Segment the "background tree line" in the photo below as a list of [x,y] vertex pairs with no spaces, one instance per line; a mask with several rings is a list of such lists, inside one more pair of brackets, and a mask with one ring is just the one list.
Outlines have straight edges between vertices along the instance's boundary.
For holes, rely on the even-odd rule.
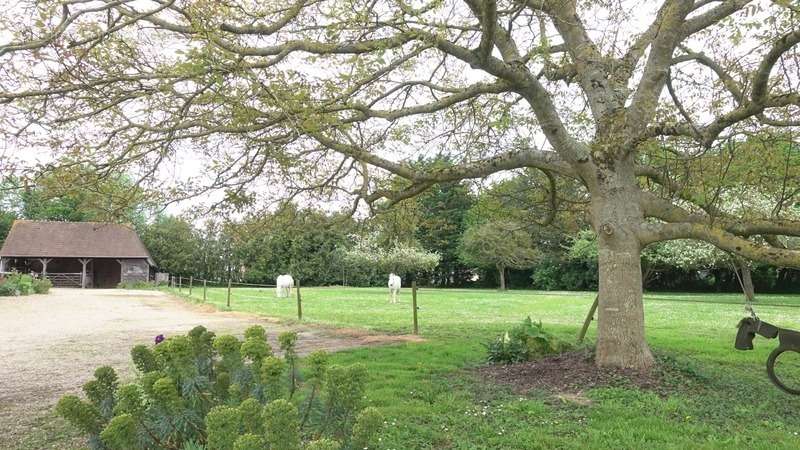
[[[126,177],[100,177],[97,173],[81,168],[42,175],[31,182],[7,177],[0,188],[0,243],[15,219],[67,221],[107,221],[131,224],[136,228],[160,269],[172,274],[214,280],[233,280],[249,283],[273,283],[278,274],[290,273],[307,285],[385,286],[387,274],[369,264],[356,265],[343,254],[367,236],[373,245],[386,250],[399,244],[439,254],[439,265],[417,276],[419,284],[440,287],[488,287],[531,288],[551,290],[597,290],[597,242],[588,222],[585,194],[580,185],[554,180],[538,170],[525,170],[485,187],[465,181],[437,184],[421,195],[375,211],[371,218],[358,218],[285,203],[271,212],[243,214],[235,219],[209,218],[202,221],[166,214]],[[729,256],[708,244],[690,241],[672,241],[649,246],[642,255],[645,288],[653,290],[737,291],[741,290]],[[748,186],[771,187],[766,178],[754,166],[734,162],[728,166],[729,187],[737,193],[726,200],[731,208],[753,208],[759,206]],[[800,292],[800,271],[753,263],[751,269],[757,292]],[[784,147],[758,152],[763,169],[786,162],[786,155],[797,159],[797,149]],[[450,161],[440,158],[416,163],[421,165],[446,166]],[[779,195],[780,184],[773,184],[771,193]],[[786,208],[800,208],[794,203]]]

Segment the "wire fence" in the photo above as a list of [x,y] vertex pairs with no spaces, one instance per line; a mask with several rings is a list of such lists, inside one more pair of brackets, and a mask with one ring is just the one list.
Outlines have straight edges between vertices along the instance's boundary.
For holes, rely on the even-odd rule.
[[[277,284],[264,284],[237,282],[230,280],[216,280],[196,279],[193,277],[179,277],[170,277],[169,287],[181,294],[185,291],[188,296],[192,297],[194,292],[201,289],[203,301],[207,301],[208,289],[226,289],[226,304],[230,308],[232,297],[258,299],[265,298],[261,295],[244,295],[233,290],[236,288],[254,288],[259,290],[257,292],[276,289]],[[299,279],[293,287],[296,291],[299,299]],[[290,294],[291,289],[289,289],[285,296]]]
[[[191,298],[202,298],[203,303],[208,301],[209,289],[225,289],[226,306],[231,309],[232,299],[247,299],[258,300],[265,299],[265,295],[249,295],[235,289],[240,288],[254,289],[257,294],[267,290],[273,291],[276,298],[284,298],[291,297],[293,290],[297,308],[297,321],[303,321],[303,307],[300,280],[295,280],[294,285],[285,292],[279,291],[277,284],[263,284],[216,280],[197,279],[193,277],[171,276],[167,286],[179,295],[185,295]],[[418,290],[416,281],[412,281],[412,316],[411,321],[413,334],[419,334],[417,295]]]
[[[216,280],[196,279],[192,277],[173,276],[169,278],[169,287],[177,294],[199,299],[204,303],[208,301],[209,289],[224,289],[225,303],[229,309],[232,305],[232,300],[262,300],[270,297],[279,298],[291,298],[294,293],[297,309],[297,320],[302,321],[304,304],[302,300],[300,280],[296,280],[292,288],[279,294],[277,284],[267,284],[236,282],[232,280]],[[644,301],[649,302],[686,303],[736,306],[741,304],[733,299],[729,301],[716,301],[703,298],[683,298],[652,296],[645,295]],[[419,308],[417,304],[418,292],[416,281],[412,281],[412,306],[411,329],[413,334],[419,334],[418,312]],[[800,303],[781,303],[761,300],[754,304],[758,307],[800,308]],[[594,315],[597,301],[596,299],[585,321],[580,335],[584,335],[589,323],[594,320]],[[575,293],[563,292],[536,292],[531,295],[575,297]]]

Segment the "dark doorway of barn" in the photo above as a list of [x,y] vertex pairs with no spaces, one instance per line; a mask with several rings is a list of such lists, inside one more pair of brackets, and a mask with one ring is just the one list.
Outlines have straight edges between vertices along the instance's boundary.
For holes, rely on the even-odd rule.
[[93,287],[100,288],[115,288],[121,282],[121,264],[115,259],[99,258],[92,261],[93,269],[92,273],[94,282]]

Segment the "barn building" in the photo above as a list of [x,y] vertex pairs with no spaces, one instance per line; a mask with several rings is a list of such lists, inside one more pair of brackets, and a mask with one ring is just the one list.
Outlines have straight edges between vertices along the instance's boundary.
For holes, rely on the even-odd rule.
[[112,288],[123,282],[148,281],[151,277],[151,268],[155,265],[147,250],[134,229],[127,225],[93,222],[62,222],[17,220],[13,224],[0,251],[0,273],[13,271],[38,274],[51,280],[54,286],[65,287],[83,287]]

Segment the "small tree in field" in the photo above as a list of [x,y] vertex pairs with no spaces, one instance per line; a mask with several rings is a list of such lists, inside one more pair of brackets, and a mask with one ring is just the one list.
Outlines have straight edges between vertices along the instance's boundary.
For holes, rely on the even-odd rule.
[[486,268],[495,267],[498,271],[501,291],[506,289],[505,272],[507,268],[522,269],[532,266],[537,256],[534,242],[530,235],[522,229],[521,225],[508,221],[492,221],[469,228],[462,238],[460,249],[460,257],[464,263]]

